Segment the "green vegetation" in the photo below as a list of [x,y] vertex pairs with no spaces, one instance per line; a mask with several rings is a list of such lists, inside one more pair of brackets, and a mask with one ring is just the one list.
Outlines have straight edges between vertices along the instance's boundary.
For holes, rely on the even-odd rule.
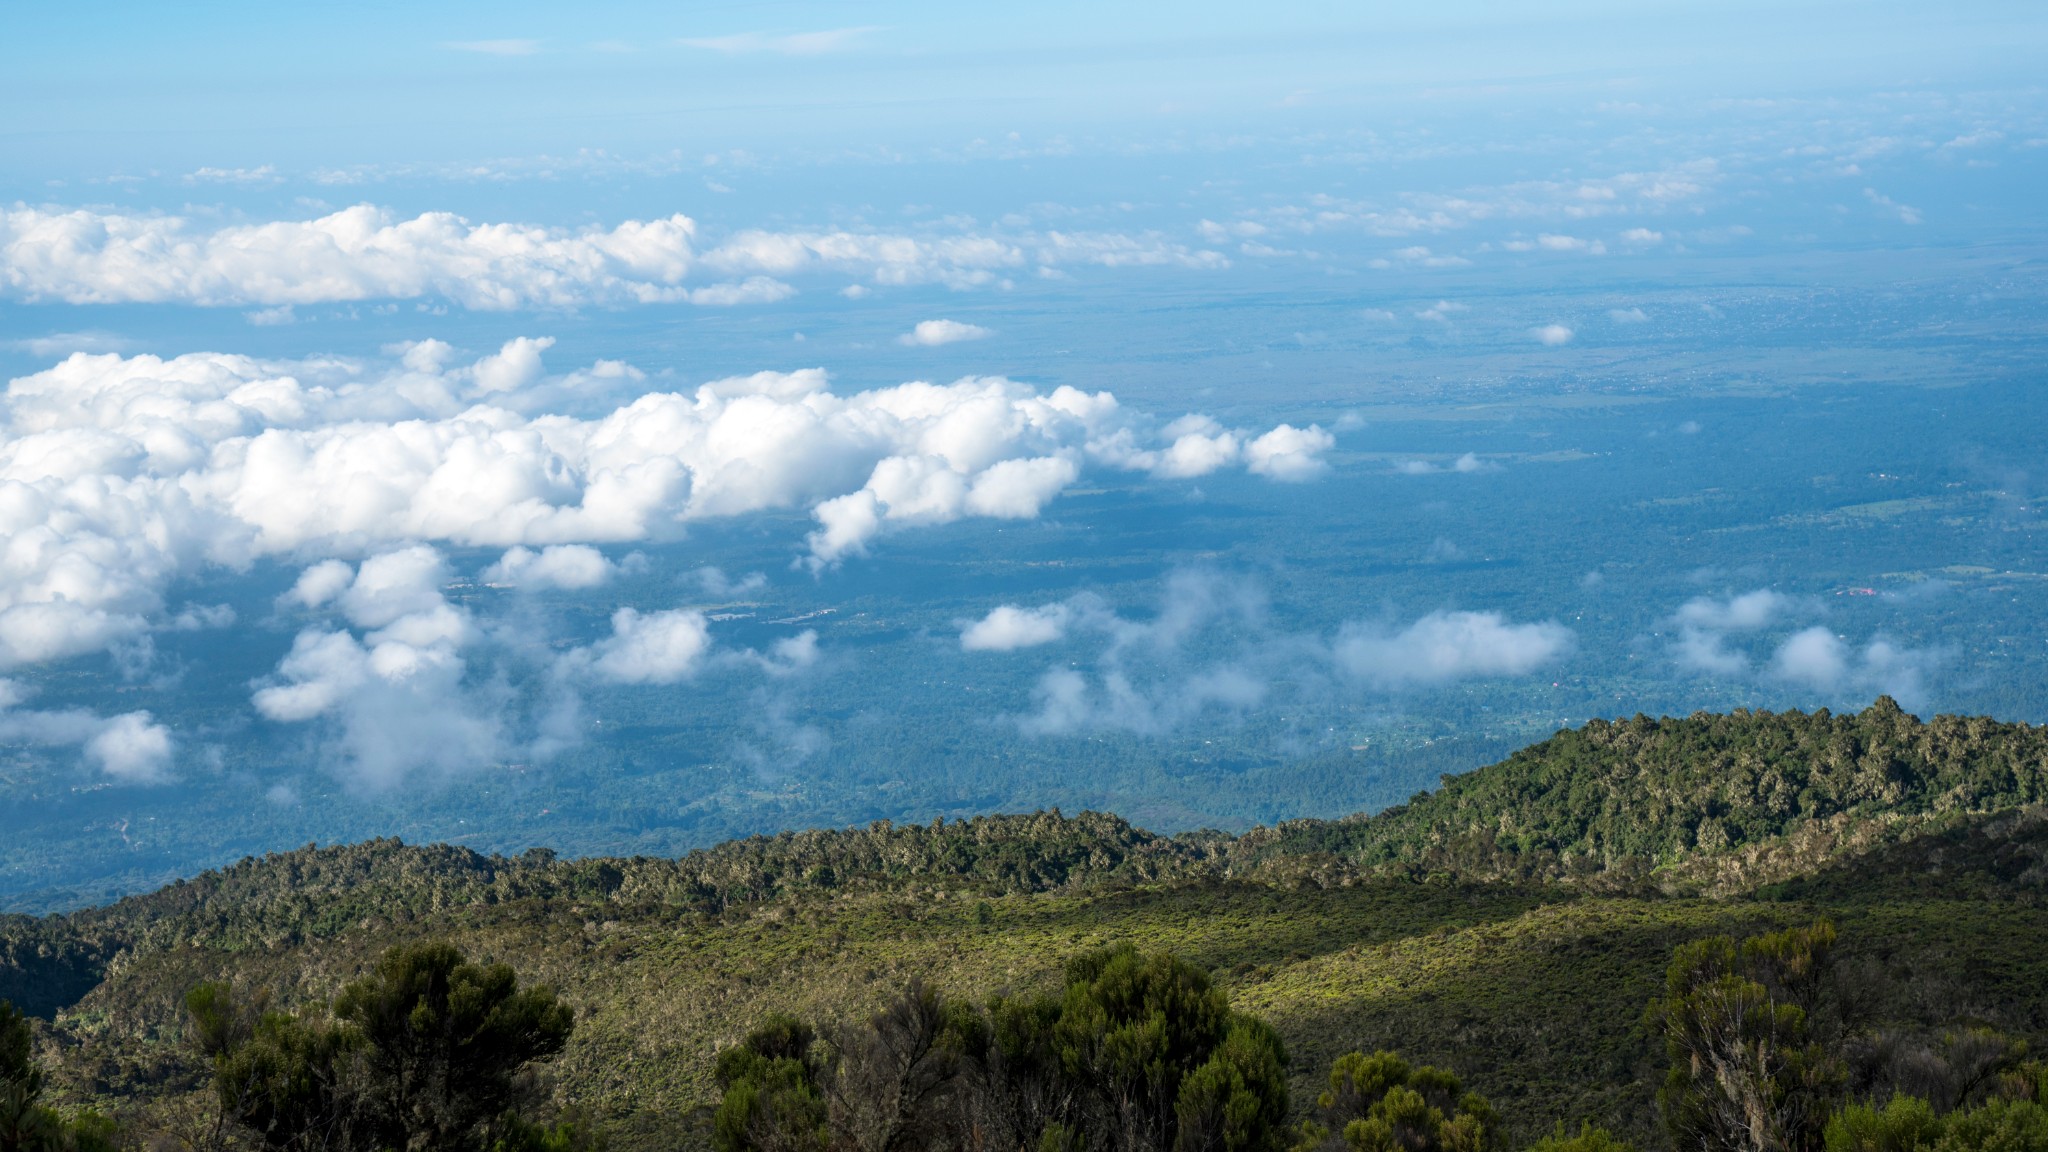
[[[1944,717],[1923,724],[1883,703],[1859,716],[1762,714],[1633,722],[1565,733],[1381,816],[1226,834],[1152,835],[1109,815],[1047,813],[753,838],[675,859],[508,858],[386,840],[258,858],[111,905],[59,917],[0,919],[0,987],[31,1013],[47,1108],[94,1108],[151,1137],[196,1146],[222,1103],[222,1062],[285,1118],[238,1121],[239,1130],[287,1130],[327,1104],[274,1090],[276,1069],[344,1067],[336,1086],[369,1083],[370,1020],[354,982],[398,979],[382,967],[391,949],[435,940],[576,1010],[574,1030],[511,1065],[512,1096],[428,1110],[454,1146],[571,1149],[600,1135],[619,1151],[745,1144],[769,1129],[829,1145],[865,1052],[906,1028],[933,1041],[910,1084],[931,1083],[931,1115],[988,1117],[992,1070],[1016,1083],[1116,1085],[1115,1061],[1070,1067],[1050,1054],[1093,1049],[1071,1040],[1078,957],[1119,957],[1096,975],[1164,964],[1205,1020],[1161,1067],[1178,1069],[1131,1107],[1171,1147],[1188,1116],[1241,1117],[1252,1148],[1275,1112],[1272,1067],[1284,1071],[1283,1143],[1350,1147],[1348,1131],[1392,1133],[1397,1144],[1584,1152],[1670,1146],[1660,1091],[1691,1134],[1718,1120],[1679,1107],[1694,1081],[1672,1087],[1672,1044],[1708,1059],[1729,1035],[1768,1047],[1734,1082],[1777,1104],[1783,1141],[1820,1149],[1846,1101],[1881,1111],[1894,1093],[1926,1101],[1940,1119],[1990,1108],[2010,1127],[2017,1052],[2048,1037],[2048,816],[2038,802],[2048,765],[2041,729]],[[1097,1125],[1106,1097],[1064,1102],[1056,1095],[1004,1122],[1038,1140],[1074,1115]],[[1394,1052],[1421,1082],[1371,1089],[1373,1052]],[[1099,1005],[1103,1037],[1124,1017]]]
[[387,950],[370,974],[343,987],[327,1014],[320,1005],[289,1015],[238,1003],[229,984],[203,982],[186,997],[194,1045],[211,1061],[221,1127],[232,1126],[269,1149],[484,1149],[532,1137],[516,1111],[528,1087],[515,1078],[527,1065],[560,1052],[572,1029],[574,1014],[547,989],[520,989],[509,965],[470,965],[458,950],[442,942],[423,942]]

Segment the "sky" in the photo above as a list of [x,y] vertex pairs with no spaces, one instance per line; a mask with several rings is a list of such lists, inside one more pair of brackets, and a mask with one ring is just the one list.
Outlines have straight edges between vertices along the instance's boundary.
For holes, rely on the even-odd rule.
[[[1984,387],[1985,412],[2020,406],[2039,352],[2048,13],[2029,3],[851,4],[17,4],[0,41],[0,377],[0,779],[31,837],[90,827],[115,888],[244,848],[168,829],[137,865],[138,821],[259,802],[271,822],[328,788],[353,814],[263,825],[272,838],[379,831],[391,798],[434,781],[445,835],[470,783],[536,763],[605,789],[611,748],[657,756],[603,726],[693,693],[724,702],[645,729],[730,743],[746,830],[870,810],[759,797],[823,767],[858,718],[959,661],[1069,659],[1006,674],[999,746],[1113,732],[1128,761],[1220,714],[1261,757],[1307,757],[1302,717],[1400,727],[1433,691],[1538,727],[1612,707],[1617,683],[1665,702],[1847,703],[1886,690],[1927,706],[1988,696],[1961,668],[1969,615],[1886,586],[1887,616],[1847,624],[1823,561],[1661,555],[1616,638],[1599,639],[1567,601],[1601,587],[1602,558],[1565,556],[1496,578],[1488,528],[1538,507],[1518,468],[1623,455],[1534,440],[1661,437],[1646,485],[1706,476],[1712,461],[1663,454],[1725,425],[1616,415],[1636,401],[1729,404],[1862,384]],[[1956,428],[1898,498],[1840,488],[1891,484],[1889,432],[1844,435],[1827,470],[1774,456],[1755,492],[1833,492],[1868,525],[1982,498],[1972,529],[2032,522],[2039,463],[1995,421]],[[1298,532],[1363,552],[1419,532],[1410,560],[1471,575],[1433,587],[1280,574]],[[910,624],[876,639],[874,696],[805,705],[802,684],[868,660],[834,627],[895,614]],[[1176,505],[1286,517],[1194,553],[1156,534]],[[1036,550],[1031,575],[949,584],[931,574],[1005,546]],[[1550,705],[1516,694],[1577,664],[1601,669],[1601,704]],[[874,812],[930,811],[936,785],[862,779]],[[1461,484],[1488,493],[1357,512],[1393,484]],[[1431,431],[1510,407],[1495,451]],[[945,805],[1066,795],[947,785]],[[2032,645],[2033,604],[1978,615]],[[0,895],[59,879],[0,858]],[[752,736],[709,733],[738,707]],[[480,844],[538,835],[502,821]],[[1888,571],[1942,568],[1905,550]],[[942,741],[901,737],[942,767]]]

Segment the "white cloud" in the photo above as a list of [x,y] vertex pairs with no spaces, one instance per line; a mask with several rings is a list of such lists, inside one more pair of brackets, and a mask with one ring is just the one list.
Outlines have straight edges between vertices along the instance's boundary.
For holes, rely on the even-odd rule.
[[126,351],[133,346],[133,341],[112,333],[93,331],[83,331],[16,340],[9,346],[39,358],[62,358],[74,352],[101,353]]
[[1639,307],[1633,307],[1626,309],[1612,309],[1608,311],[1608,316],[1613,322],[1621,324],[1636,324],[1648,322],[1649,316]]
[[1679,624],[1719,631],[1752,631],[1766,627],[1782,618],[1793,606],[1792,598],[1768,589],[1759,589],[1723,598],[1698,597],[1686,602],[1675,615]]
[[1398,630],[1357,622],[1344,624],[1332,639],[1272,629],[1261,590],[1253,584],[1199,572],[1176,572],[1167,579],[1157,610],[1150,619],[1124,617],[1091,593],[1033,609],[1005,604],[962,630],[963,650],[1006,653],[1078,635],[1101,636],[1102,648],[1091,661],[1049,668],[1033,690],[1033,710],[1017,721],[1028,734],[1052,735],[1089,730],[1119,730],[1148,735],[1168,731],[1211,711],[1234,713],[1260,705],[1280,685],[1341,685],[1388,693],[1437,686],[1474,678],[1526,675],[1565,658],[1576,644],[1572,630],[1554,622],[1513,624],[1497,613],[1433,612]]
[[483,572],[480,577],[488,583],[510,585],[532,590],[550,589],[581,590],[602,586],[616,574],[617,568],[596,549],[585,545],[551,545],[537,552],[522,546],[516,546],[505,553],[501,560]]
[[612,619],[613,635],[586,650],[579,650],[593,673],[603,680],[621,684],[648,685],[673,684],[695,673],[711,644],[708,625],[702,613],[692,610],[673,610],[642,613],[627,606],[616,611]]
[[297,322],[297,317],[292,304],[282,304],[272,307],[248,312],[244,314],[244,319],[253,326],[262,327],[287,326]]
[[1902,204],[1878,192],[1873,188],[1864,188],[1864,195],[1874,205],[1903,223],[1910,225],[1919,225],[1923,219],[1921,212],[1916,208]]
[[167,728],[152,722],[150,712],[138,711],[114,717],[95,735],[85,743],[84,751],[88,760],[98,765],[106,775],[122,782],[148,784],[168,781],[175,746]]
[[1570,629],[1553,621],[1515,625],[1497,612],[1439,611],[1428,614],[1396,633],[1354,623],[1341,630],[1332,648],[1338,668],[1355,678],[1385,689],[1441,684],[1465,678],[1524,675],[1560,660],[1572,650],[1575,637]]
[[1298,481],[1310,479],[1326,471],[1328,466],[1321,456],[1335,447],[1335,437],[1317,426],[1301,429],[1283,424],[1250,441],[1244,449],[1247,471],[1277,480]]
[[458,51],[495,56],[516,57],[531,56],[540,52],[542,45],[537,39],[490,39],[450,42],[445,47]]
[[1070,613],[1068,605],[1057,604],[1031,609],[1006,604],[995,608],[983,618],[962,628],[960,643],[964,651],[1008,651],[1055,642],[1064,636]]
[[[547,549],[675,538],[689,521],[780,508],[809,508],[819,527],[808,543],[814,567],[859,554],[885,529],[975,517],[1029,519],[1090,468],[1196,477],[1232,465],[1286,481],[1312,476],[1332,440],[1320,428],[1231,431],[1204,417],[1160,427],[1104,393],[1038,390],[998,378],[966,378],[949,385],[916,383],[839,396],[819,369],[714,380],[690,392],[651,392],[588,419],[548,413],[553,398],[590,399],[640,387],[641,373],[615,362],[553,379],[539,359],[548,341],[522,338],[464,366],[452,347],[430,340],[393,347],[394,364],[330,359],[278,363],[212,353],[164,358],[78,355],[10,384],[0,437],[0,561],[0,669],[103,650],[164,622],[163,590],[174,580],[287,554],[309,563],[285,604],[313,610],[338,601],[358,627],[371,628],[371,600],[406,593],[407,605],[383,613],[391,621],[439,601],[436,544],[539,551],[532,561],[510,556],[499,575],[554,583],[596,576],[590,554]],[[358,572],[342,561],[396,549],[421,567],[398,581],[400,559],[378,555]],[[444,615],[407,624],[413,630],[458,626]]]
[[126,784],[150,785],[170,782],[176,743],[168,728],[153,721],[150,712],[138,710],[105,718],[84,709],[38,710],[18,708],[32,693],[14,681],[0,678],[0,742],[53,747],[78,747],[85,762],[113,781]]
[[1833,698],[1869,698],[1881,693],[1892,696],[1908,709],[1919,709],[1928,701],[1927,677],[1941,664],[1941,653],[1932,650],[1905,648],[1879,635],[1858,649],[1824,626],[1813,626],[1793,634],[1778,647],[1769,663],[1772,676]]
[[1574,332],[1570,327],[1560,324],[1550,324],[1531,329],[1530,334],[1541,343],[1547,346],[1561,346],[1573,340]]
[[317,626],[302,630],[272,676],[253,684],[252,703],[262,717],[280,724],[322,722],[332,768],[351,786],[371,793],[391,789],[422,773],[449,775],[495,762],[506,750],[500,704],[466,682],[469,666],[462,651],[479,637],[467,611],[449,603],[441,590],[449,575],[445,559],[433,548],[416,545],[370,556],[352,572],[335,560],[309,567],[285,599],[310,608],[333,606],[364,636],[345,629]]
[[[1006,283],[1011,276],[1065,266],[1223,268],[1230,262],[1214,251],[1192,249],[1156,233],[1019,232],[1012,234],[741,231],[700,253],[695,222],[683,215],[600,228],[563,229],[511,223],[475,223],[443,211],[405,219],[364,203],[314,219],[228,225],[208,230],[185,218],[25,207],[0,208],[0,293],[16,299],[75,303],[180,303],[210,306],[262,306],[249,317],[257,323],[289,323],[293,305],[441,297],[472,309],[570,308],[584,305],[685,302],[713,306],[772,303],[796,292],[786,278],[802,275],[852,276],[879,285],[942,284],[957,288]],[[702,273],[717,281],[697,288],[684,283]]]
[[847,50],[868,34],[880,29],[870,26],[787,34],[751,32],[712,37],[686,38],[677,41],[682,45],[731,55],[770,54],[793,56],[813,56]]
[[936,346],[959,342],[983,339],[992,334],[991,330],[981,326],[944,319],[920,321],[912,331],[896,338],[899,344],[911,346]]

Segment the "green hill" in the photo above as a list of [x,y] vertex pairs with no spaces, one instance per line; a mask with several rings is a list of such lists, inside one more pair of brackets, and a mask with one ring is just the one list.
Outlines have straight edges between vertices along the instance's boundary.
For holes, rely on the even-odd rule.
[[1271,1020],[1292,1052],[1297,1101],[1335,1054],[1384,1046],[1455,1069],[1500,1107],[1518,1140],[1589,1117],[1654,1148],[1661,1142],[1651,1098],[1660,1054],[1640,1022],[1673,947],[1687,939],[1833,917],[1890,1014],[1904,1024],[1980,1020],[2039,1043],[2048,1039],[2048,816],[2048,731],[1955,716],[1921,723],[1885,699],[1858,715],[1748,713],[1588,724],[1377,815],[1228,834],[1152,835],[1109,815],[1048,813],[759,837],[672,859],[562,860],[539,850],[513,859],[388,840],[267,855],[108,906],[50,918],[0,918],[0,994],[39,1016],[61,1092],[167,1125],[200,1079],[181,1038],[180,996],[200,980],[226,978],[291,1003],[328,996],[391,943],[436,935],[560,989],[582,1018],[552,1073],[555,1095],[601,1119],[620,1149],[695,1146],[715,1098],[710,1058],[772,1009],[828,1020],[864,1010],[917,973],[965,994],[1048,985],[1064,955],[1120,939],[1175,951],[1215,973],[1236,1006]]

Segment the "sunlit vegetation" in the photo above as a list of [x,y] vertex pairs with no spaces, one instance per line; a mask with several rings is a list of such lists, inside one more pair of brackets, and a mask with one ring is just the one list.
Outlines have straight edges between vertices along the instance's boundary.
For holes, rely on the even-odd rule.
[[[1042,814],[753,838],[675,859],[508,857],[386,841],[269,855],[96,910],[0,921],[0,993],[28,1012],[37,1106],[89,1140],[100,1117],[158,1142],[299,1140],[320,1131],[390,1147],[860,1147],[899,1118],[908,1146],[1057,1147],[1288,1147],[1613,1152],[1617,1147],[1952,1148],[1980,1132],[2030,1132],[2027,1049],[2048,1040],[2048,820],[2036,803],[2047,766],[2040,729],[1944,717],[1922,724],[1883,704],[1857,716],[1770,714],[1624,723],[1565,734],[1381,817],[1161,838],[1111,816]],[[390,1020],[455,1012],[456,988],[474,999],[420,1060],[439,1068],[481,1037],[498,1037],[473,1098],[420,1097],[384,1053],[405,1048]],[[1186,1011],[1170,1057],[1137,1093],[1116,1054],[1154,988],[1171,988]],[[1734,1136],[1731,1115],[1770,1117]]]

